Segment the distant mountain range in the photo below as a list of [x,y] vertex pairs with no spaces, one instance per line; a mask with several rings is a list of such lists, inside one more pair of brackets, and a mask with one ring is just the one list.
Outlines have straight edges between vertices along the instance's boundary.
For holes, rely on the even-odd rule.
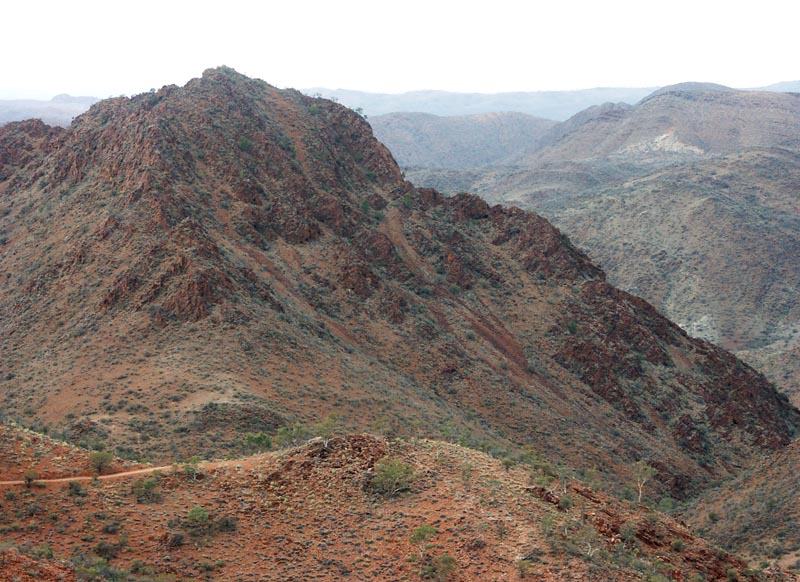
[[75,97],[67,95],[59,95],[48,101],[38,100],[0,100],[0,124],[34,118],[40,119],[49,125],[66,126],[78,115],[84,112],[93,104],[100,100],[94,97]]
[[[634,104],[656,91],[657,87],[644,88],[596,88],[579,90],[493,93],[463,93],[429,90],[415,91],[397,94],[377,93],[343,89],[312,88],[303,90],[305,94],[333,99],[350,108],[359,110],[369,117],[393,113],[425,113],[441,116],[464,116],[487,113],[514,112],[550,120],[562,121],[587,108],[608,102]],[[49,101],[35,100],[0,100],[0,124],[31,118],[38,118],[51,125],[67,126],[76,117],[99,99],[92,97],[72,97],[68,95],[59,95]],[[800,81],[788,81],[750,90],[785,92],[800,92]]]
[[558,123],[521,113],[488,113],[465,116],[440,116],[424,113],[392,113],[368,118],[377,138],[386,143],[391,143],[393,154],[406,165],[413,166],[421,165],[442,168],[466,168],[501,162],[512,156],[532,153],[540,147],[540,141]]
[[[341,89],[314,88],[303,91],[308,94],[317,94],[327,98],[334,99],[351,108],[359,108],[369,116],[401,112],[426,113],[442,116],[461,116],[485,113],[508,112],[522,113],[551,120],[562,121],[579,112],[595,105],[620,102],[632,105],[653,94],[659,87],[640,88],[598,88],[562,91],[514,92],[488,94],[480,93],[458,93],[442,91],[416,91],[397,94],[374,93]],[[791,81],[758,88],[744,90],[784,92],[800,91],[800,81]],[[705,83],[687,83],[683,86],[722,87],[724,86]]]

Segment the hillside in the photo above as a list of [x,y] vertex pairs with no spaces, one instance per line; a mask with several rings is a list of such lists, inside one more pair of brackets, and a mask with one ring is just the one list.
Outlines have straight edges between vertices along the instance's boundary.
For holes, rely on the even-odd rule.
[[800,144],[800,95],[787,93],[732,91],[726,88],[709,90],[689,88],[680,85],[660,89],[629,109],[616,109],[588,119],[545,149],[533,154],[528,163],[558,162],[602,158],[636,163],[694,159],[700,156],[737,153],[745,149],[760,147],[786,147],[797,148]]
[[692,526],[727,549],[746,556],[754,562],[766,561],[771,562],[776,561],[784,568],[800,569],[800,475],[797,470],[800,465],[800,442],[794,442],[776,455],[770,457],[735,480],[707,493],[683,513]]
[[556,122],[518,113],[498,113],[443,117],[420,113],[393,113],[369,118],[369,122],[377,138],[388,147],[402,166],[424,165],[439,168],[465,168],[495,163],[504,160],[513,155],[520,155],[538,148],[540,139]]
[[398,167],[361,117],[336,103],[279,90],[220,67],[181,87],[100,102],[63,131],[35,121],[0,128],[0,235],[3,241],[0,280],[2,411],[9,416],[80,443],[162,463],[198,454],[210,458],[239,453],[246,433],[311,432],[331,421],[348,430],[376,429],[384,434],[446,437],[502,456],[532,445],[548,458],[585,470],[597,466],[601,480],[618,491],[631,483],[632,462],[643,459],[658,471],[651,499],[691,497],[715,480],[734,475],[753,460],[788,443],[800,425],[800,414],[759,375],[723,350],[691,338],[646,303],[605,283],[604,274],[541,217],[515,209],[492,207],[471,194],[448,198],[403,181]]
[[[56,479],[72,477],[78,475],[90,475],[93,471],[91,464],[91,452],[87,450],[21,427],[7,424],[0,424],[0,480],[23,480],[26,476],[41,479]],[[137,468],[136,464],[119,460],[109,462],[107,469],[109,472],[129,470]]]
[[736,351],[769,374],[771,379],[800,403],[792,352],[800,327],[796,283],[800,278],[800,213],[795,190],[800,176],[800,97],[793,94],[736,91],[681,85],[660,90],[634,107],[609,105],[592,108],[559,125],[542,138],[543,148],[527,156],[488,168],[441,172],[429,168],[406,171],[412,180],[449,191],[473,191],[492,201],[499,201],[537,210],[556,224],[608,272],[610,282],[648,300],[691,333]]
[[[37,483],[31,488],[3,485],[3,524],[7,543],[32,556],[56,561],[47,565],[63,576],[65,565],[84,579],[127,579],[128,572],[139,581],[171,579],[190,580],[405,580],[423,579],[471,581],[500,580],[625,580],[658,579],[688,580],[701,575],[704,580],[792,580],[778,571],[756,572],[739,559],[707,544],[678,522],[648,509],[615,501],[573,480],[555,480],[526,464],[508,468],[484,454],[450,444],[428,441],[385,441],[365,434],[314,441],[296,448],[229,461],[202,464],[196,473],[168,470],[143,476],[117,476],[90,483]],[[41,572],[39,580],[62,579]],[[19,561],[21,554],[5,554]]]

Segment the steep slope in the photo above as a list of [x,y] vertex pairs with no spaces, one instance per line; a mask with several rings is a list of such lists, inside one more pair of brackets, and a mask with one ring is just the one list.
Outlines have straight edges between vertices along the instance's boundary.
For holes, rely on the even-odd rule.
[[602,478],[617,488],[631,481],[631,462],[643,458],[657,469],[659,485],[650,495],[691,496],[715,479],[733,475],[754,458],[788,443],[800,424],[800,415],[759,375],[721,349],[690,338],[643,301],[609,286],[599,270],[542,218],[516,209],[493,207],[469,194],[447,199],[403,181],[398,167],[361,117],[337,104],[277,89],[221,67],[179,88],[100,102],[65,131],[50,130],[38,123],[11,124],[0,130],[2,261],[0,268],[2,411],[85,444],[105,441],[122,453],[167,461],[197,453],[212,457],[238,450],[244,434],[319,424],[332,414],[349,429],[378,428],[385,433],[442,435],[498,452],[531,444],[550,458],[581,468],[599,467]]
[[466,168],[494,163],[538,149],[541,137],[557,123],[555,122],[519,113],[507,112],[466,116],[441,117],[422,113],[393,113],[369,118],[369,122],[377,138],[390,149],[400,165],[404,167],[422,165],[440,168]]
[[785,568],[800,569],[800,475],[797,470],[800,465],[800,442],[794,442],[780,452],[770,457],[735,480],[709,492],[701,499],[683,512],[686,519],[701,532],[730,550],[745,555],[755,562],[776,562]]
[[550,219],[605,268],[612,283],[647,299],[693,334],[736,351],[769,374],[771,379],[800,403],[795,373],[797,330],[800,324],[797,283],[800,278],[800,210],[796,196],[800,175],[800,99],[797,95],[713,90],[683,85],[662,89],[635,107],[605,105],[588,110],[555,128],[542,141],[551,144],[512,166],[436,174],[433,170],[407,172],[409,178],[450,191],[473,191],[487,198],[537,210]]
[[[29,553],[68,559],[84,579],[93,571],[105,579],[123,579],[127,571],[141,581],[158,580],[170,575],[183,579],[244,580],[408,580],[421,579],[473,581],[525,579],[536,580],[640,580],[645,576],[687,580],[701,576],[705,580],[792,580],[788,574],[749,571],[744,562],[699,540],[683,524],[641,507],[628,507],[569,479],[547,485],[531,484],[532,477],[543,479],[527,466],[508,468],[484,454],[454,445],[430,441],[388,442],[365,434],[316,441],[288,450],[202,466],[194,478],[179,471],[104,480],[91,485],[40,484],[28,490],[3,486],[8,541]],[[387,482],[387,466],[403,469],[396,494],[379,485]],[[55,530],[40,523],[45,515],[60,516]]]

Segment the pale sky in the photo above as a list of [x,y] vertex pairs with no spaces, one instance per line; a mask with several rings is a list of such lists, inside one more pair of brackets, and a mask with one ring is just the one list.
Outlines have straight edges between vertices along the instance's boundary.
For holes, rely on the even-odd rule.
[[690,0],[626,0],[468,1],[405,0],[401,2],[342,0],[227,1],[221,2],[46,0],[6,0],[0,7],[0,99],[25,98],[47,99],[59,93],[102,97],[137,94],[167,84],[184,84],[207,68],[225,64],[278,87],[348,89],[393,93],[424,89],[485,93],[611,87],[652,87],[687,81],[707,81],[742,88],[800,79],[798,19],[800,4],[793,0],[726,1]]

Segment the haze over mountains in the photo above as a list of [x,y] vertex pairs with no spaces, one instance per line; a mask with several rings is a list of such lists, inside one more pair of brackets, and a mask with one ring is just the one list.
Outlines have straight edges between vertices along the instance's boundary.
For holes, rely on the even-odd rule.
[[67,126],[74,118],[87,110],[93,104],[100,100],[93,97],[74,97],[67,95],[58,95],[49,101],[35,100],[0,100],[0,124],[34,118],[39,119],[50,125]]
[[[314,88],[305,90],[306,94],[317,94],[323,97],[336,100],[353,109],[360,109],[370,117],[393,113],[425,113],[441,116],[463,116],[487,113],[510,112],[522,113],[551,120],[562,121],[592,106],[610,102],[634,104],[656,91],[658,87],[640,88],[599,87],[594,89],[527,92],[515,92],[488,94],[476,93],[457,93],[442,91],[414,91],[396,94],[383,94],[341,89]],[[800,91],[800,81],[792,81],[748,90],[785,92]]]
[[[449,197],[406,181],[393,157],[360,114],[330,101],[276,88],[221,66],[180,87],[99,102],[64,130],[31,120],[0,127],[0,408],[4,419],[129,457],[168,463],[195,455],[211,458],[240,455],[249,437],[299,444],[317,433],[321,438],[297,449],[209,466],[206,480],[170,473],[157,483],[168,505],[137,510],[131,480],[102,481],[87,495],[62,493],[56,483],[4,501],[3,525],[16,542],[49,543],[62,555],[70,548],[120,555],[127,568],[139,556],[160,573],[202,576],[201,556],[221,579],[316,575],[328,581],[355,570],[366,580],[418,575],[430,563],[424,544],[409,562],[410,530],[430,522],[442,536],[433,542],[456,561],[459,579],[473,581],[508,575],[520,560],[542,578],[634,579],[653,576],[757,579],[742,560],[714,550],[673,520],[612,500],[572,480],[578,474],[609,492],[630,496],[642,466],[652,475],[642,501],[693,500],[724,479],[744,478],[747,469],[769,455],[784,455],[800,430],[800,412],[761,375],[720,347],[690,336],[644,300],[609,285],[603,271],[539,214],[493,205],[470,193]],[[70,452],[14,427],[3,441],[4,472],[54,466],[86,474],[86,452]],[[559,126],[530,122],[543,141],[525,157],[553,152],[574,136],[576,151],[597,139],[580,128],[627,119],[637,108],[600,108],[560,139],[545,140]],[[380,500],[368,489],[387,455],[411,466],[419,479],[404,498]],[[628,147],[635,167],[664,168],[649,149],[625,138],[626,127],[603,155],[609,174],[627,168],[613,156]],[[685,164],[703,160],[702,144],[676,129],[667,149]],[[179,544],[171,534],[196,535],[185,515],[198,503],[209,506],[211,519],[195,543]],[[48,537],[39,514],[68,515],[64,528]],[[443,439],[506,458],[506,468],[479,452],[448,444],[413,441],[420,436]],[[363,435],[334,438],[334,434],[364,431],[410,440],[405,444]],[[555,185],[574,183],[571,165],[555,167]],[[211,539],[231,530],[231,515],[242,520],[244,537]],[[489,115],[488,126],[517,140],[521,134]],[[761,145],[770,168],[787,147]],[[738,136],[741,141],[767,139],[754,130]],[[687,99],[667,92],[651,99]],[[133,537],[117,536],[123,523]],[[781,205],[762,203],[777,214]]]

